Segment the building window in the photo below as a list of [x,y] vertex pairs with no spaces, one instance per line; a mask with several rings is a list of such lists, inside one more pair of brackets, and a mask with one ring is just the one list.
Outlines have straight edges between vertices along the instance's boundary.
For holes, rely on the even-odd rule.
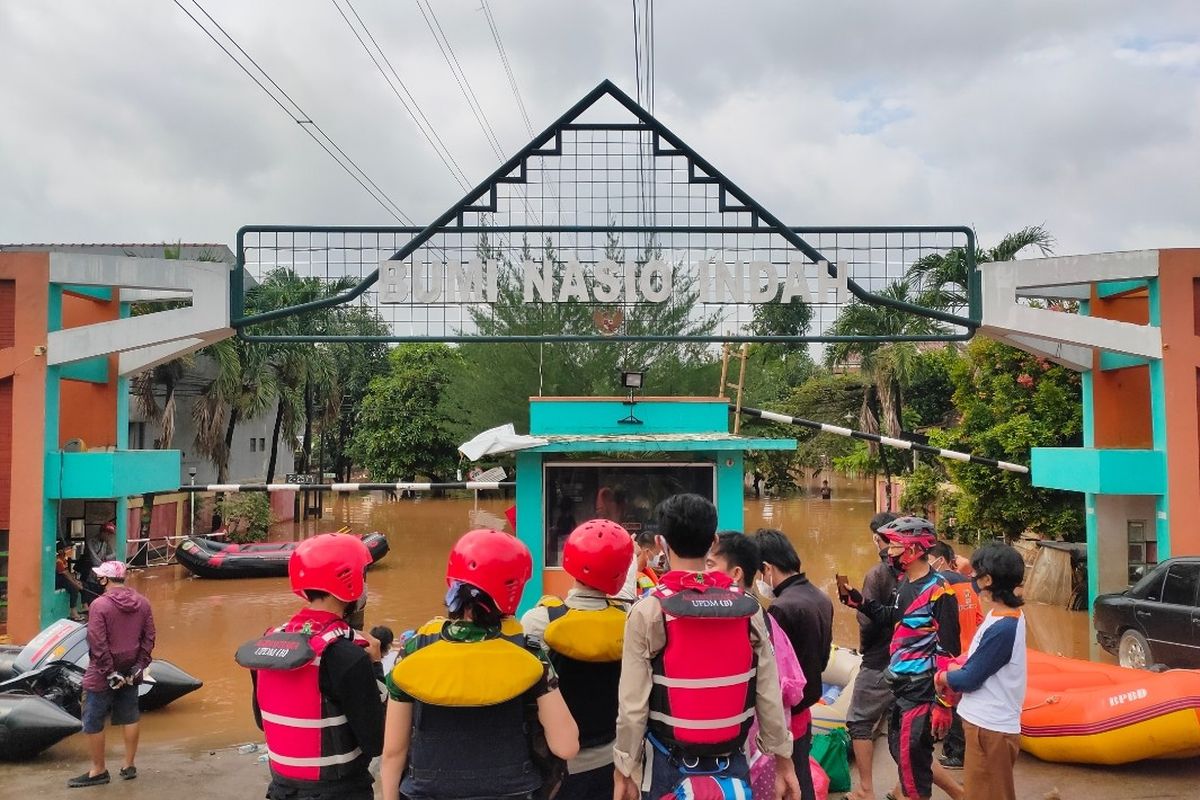
[[265,441],[265,437],[260,437],[258,441],[259,441],[259,450],[262,452],[266,452]]
[[257,439],[251,436],[250,443],[250,452],[256,452],[257,448]]
[[1135,583],[1147,574],[1158,563],[1157,552],[1157,542],[1153,530],[1148,528],[1145,520],[1127,520],[1128,561],[1128,578],[1131,585]]

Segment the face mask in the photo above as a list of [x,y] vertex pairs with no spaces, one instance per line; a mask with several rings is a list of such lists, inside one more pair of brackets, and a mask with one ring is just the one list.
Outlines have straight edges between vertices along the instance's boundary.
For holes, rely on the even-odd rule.
[[887,563],[898,573],[904,570],[904,566],[903,562],[904,558],[904,553],[893,555],[885,551],[884,555],[886,555]]
[[771,585],[762,579],[756,579],[755,586],[758,593],[761,597],[768,599],[774,597],[774,591]]

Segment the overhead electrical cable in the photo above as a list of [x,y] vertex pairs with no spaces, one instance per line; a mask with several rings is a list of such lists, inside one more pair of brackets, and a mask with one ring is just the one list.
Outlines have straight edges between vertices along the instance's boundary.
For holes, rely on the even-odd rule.
[[393,93],[431,147],[463,191],[470,190],[469,180],[431,123],[364,21],[349,0],[345,0],[347,7],[361,28],[361,33],[336,0],[330,0],[365,51]]
[[[386,211],[398,221],[408,225],[415,225],[414,221],[378,185],[246,51],[212,16],[197,0],[189,1],[219,32],[220,37],[179,0],[172,1],[286,114],[311,138]],[[240,58],[231,50],[230,46],[246,60]]]

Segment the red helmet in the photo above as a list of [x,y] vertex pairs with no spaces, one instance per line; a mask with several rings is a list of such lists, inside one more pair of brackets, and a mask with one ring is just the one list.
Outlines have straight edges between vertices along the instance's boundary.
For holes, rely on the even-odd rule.
[[564,570],[582,583],[611,595],[616,594],[624,585],[634,554],[633,539],[625,528],[617,523],[604,519],[592,519],[576,527],[565,542],[562,564]]
[[357,601],[363,594],[365,585],[364,574],[366,569],[372,562],[372,557],[366,545],[356,536],[338,533],[327,533],[318,535],[303,541],[296,547],[289,559],[289,574],[292,591],[304,598],[306,590],[324,591],[346,603]]
[[490,596],[503,616],[515,614],[523,590],[532,573],[532,557],[528,548],[514,536],[491,529],[477,529],[464,534],[453,547],[449,555],[446,579],[448,586],[457,581],[476,587]]
[[935,527],[933,523],[923,518],[911,516],[906,516],[894,520],[879,528],[877,533],[889,543],[902,545],[906,551],[898,558],[899,566],[905,567],[924,555],[937,541]]

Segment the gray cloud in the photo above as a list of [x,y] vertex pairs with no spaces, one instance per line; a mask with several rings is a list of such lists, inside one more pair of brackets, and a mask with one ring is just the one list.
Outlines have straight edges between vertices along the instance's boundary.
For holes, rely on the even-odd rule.
[[[916,4],[658,2],[656,113],[681,136],[782,218],[795,224],[974,224],[985,242],[1021,225],[1043,222],[1060,238],[1060,252],[1198,244],[1200,228],[1200,22],[1189,0],[1151,4],[1036,2],[969,4],[947,1]],[[0,133],[0,241],[208,240],[230,243],[238,226],[252,222],[387,223],[389,216],[333,163],[172,4],[114,3],[10,3],[0,6],[0,104],[6,114]],[[321,126],[417,221],[428,221],[461,194],[329,2],[210,2],[205,6]],[[618,3],[493,2],[492,6],[536,130],[606,76],[633,89],[633,43],[629,7]],[[414,3],[359,2],[355,5],[473,183],[497,164]],[[435,2],[443,26],[508,156],[527,139],[478,0]]]

